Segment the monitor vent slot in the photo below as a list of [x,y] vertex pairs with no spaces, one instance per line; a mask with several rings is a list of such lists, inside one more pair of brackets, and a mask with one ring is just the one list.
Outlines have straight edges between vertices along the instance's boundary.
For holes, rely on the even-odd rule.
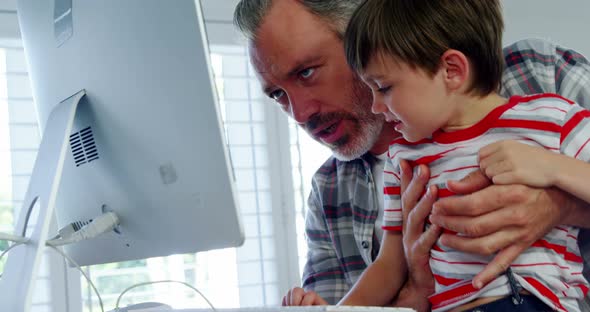
[[84,129],[71,135],[70,136],[70,145],[72,153],[76,166],[78,167],[82,165],[93,161],[99,159],[98,153],[93,134],[92,129],[88,127]]

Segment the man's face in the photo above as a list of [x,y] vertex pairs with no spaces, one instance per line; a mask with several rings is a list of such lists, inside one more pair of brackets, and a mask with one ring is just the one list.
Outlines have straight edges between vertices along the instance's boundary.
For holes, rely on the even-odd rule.
[[[279,103],[280,107],[317,141],[329,147],[339,159],[346,160],[354,159],[371,150],[380,137],[384,121],[383,116],[371,114],[372,97],[370,89],[348,68],[343,49],[342,42],[326,23],[316,17],[295,1],[282,0],[275,3],[265,18],[256,35],[255,41],[250,43],[250,56],[265,93]],[[385,152],[381,150],[376,153]]]

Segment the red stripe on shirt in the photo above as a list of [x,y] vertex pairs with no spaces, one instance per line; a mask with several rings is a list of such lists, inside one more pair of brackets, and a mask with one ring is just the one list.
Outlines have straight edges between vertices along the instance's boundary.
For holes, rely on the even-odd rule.
[[568,137],[571,132],[582,120],[588,117],[590,117],[590,111],[584,110],[577,113],[573,116],[564,124],[562,129],[561,132],[560,144],[562,144],[564,140]]
[[541,239],[532,244],[531,247],[535,247],[546,248],[554,251],[558,253],[563,255],[565,260],[574,262],[578,263],[582,263],[583,259],[579,256],[573,253],[567,251],[567,250],[566,246],[551,243],[543,239]]
[[436,281],[440,284],[444,286],[447,286],[452,285],[463,280],[459,279],[449,278],[435,274],[433,274],[434,277]]
[[401,187],[397,186],[386,186],[388,187],[384,187],[384,194],[387,195],[400,195],[401,193]]
[[551,132],[558,133],[562,130],[560,125],[550,122],[530,120],[508,119],[503,119],[498,121],[494,124],[494,128],[519,128],[535,130],[539,130]]
[[561,304],[558,297],[549,289],[540,282],[534,278],[530,277],[524,277],[524,279],[536,289],[545,297],[554,303],[554,305],[563,311],[567,311]]
[[457,194],[447,189],[439,189],[438,192],[438,198],[450,197],[455,195]]
[[589,138],[578,150],[575,155],[574,158],[578,158],[578,156],[585,147],[590,140]]
[[463,147],[458,146],[449,150],[446,150],[437,154],[425,156],[409,162],[411,167],[414,167],[422,164],[427,165],[428,165],[433,162],[442,158],[447,154],[453,151],[455,151],[462,148]]
[[466,282],[465,285],[460,286],[441,293],[435,294],[429,297],[429,301],[431,302],[433,310],[452,304],[462,299],[470,296],[477,291],[473,286],[471,282]]
[[382,226],[382,230],[387,231],[403,231],[402,226]]

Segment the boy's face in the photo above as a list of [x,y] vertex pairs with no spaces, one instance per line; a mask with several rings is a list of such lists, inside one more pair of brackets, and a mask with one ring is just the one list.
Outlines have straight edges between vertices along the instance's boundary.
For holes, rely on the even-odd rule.
[[373,96],[372,111],[376,114],[383,114],[387,121],[394,124],[396,130],[402,134],[407,141],[414,142],[430,137],[435,131],[445,126],[452,115],[454,105],[450,102],[443,74],[444,69],[439,70],[433,76],[423,70],[398,61],[394,57],[381,53],[375,53],[370,59],[364,72],[360,73],[363,80],[371,89]]

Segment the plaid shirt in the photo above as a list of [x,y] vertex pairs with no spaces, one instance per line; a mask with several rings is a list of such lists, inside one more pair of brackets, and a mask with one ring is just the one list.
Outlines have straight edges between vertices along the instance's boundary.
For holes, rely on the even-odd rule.
[[[373,260],[379,249],[379,239],[375,239],[374,229],[379,207],[378,196],[382,196],[382,189],[377,187],[370,168],[376,159],[368,153],[360,158],[348,162],[340,161],[332,157],[321,166],[313,178],[306,219],[306,231],[308,247],[308,256],[302,279],[304,289],[315,291],[332,305],[338,302],[357,280],[363,271]],[[518,41],[504,49],[506,67],[502,79],[502,94],[506,97],[518,94],[557,93],[575,101],[586,108],[590,108],[590,63],[579,53],[543,40],[528,40]],[[585,268],[590,262],[590,243],[588,232],[580,231],[581,250],[585,259]],[[581,311],[590,311],[583,306]]]

